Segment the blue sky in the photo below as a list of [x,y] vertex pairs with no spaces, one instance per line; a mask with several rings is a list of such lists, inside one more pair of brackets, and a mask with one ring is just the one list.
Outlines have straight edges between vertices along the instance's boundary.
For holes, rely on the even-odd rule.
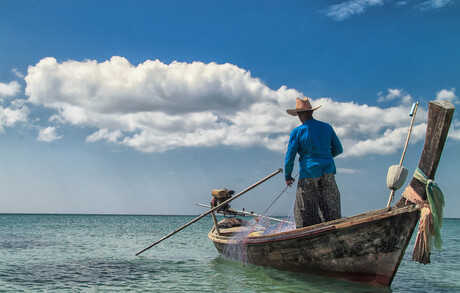
[[[161,214],[197,214],[204,211],[194,203],[208,203],[213,188],[230,188],[239,191],[283,166],[285,149],[290,131],[299,122],[284,111],[294,106],[296,97],[310,96],[314,105],[323,105],[314,116],[333,125],[344,146],[344,154],[337,158],[337,179],[342,196],[342,213],[348,215],[385,207],[389,193],[386,184],[387,167],[399,162],[410,122],[409,111],[413,102],[420,101],[420,108],[404,163],[411,175],[417,165],[423,144],[428,100],[447,99],[459,106],[460,70],[460,2],[453,0],[391,1],[375,0],[328,1],[3,1],[0,6],[0,212]],[[460,121],[455,114],[436,179],[446,194],[446,217],[460,217],[459,174]],[[283,176],[279,175],[233,203],[234,207],[262,212],[284,188]],[[290,190],[284,206],[293,204]]]

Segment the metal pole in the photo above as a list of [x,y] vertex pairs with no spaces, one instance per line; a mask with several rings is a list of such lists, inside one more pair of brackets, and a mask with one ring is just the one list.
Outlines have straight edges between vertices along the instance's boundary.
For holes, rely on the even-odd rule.
[[[402,156],[400,161],[399,166],[401,166],[403,162],[408,145],[410,137],[414,122],[416,114],[418,108],[419,102],[416,102],[412,108],[410,115],[412,118],[410,126],[408,135],[406,141]],[[387,205],[388,208],[393,200],[393,199],[395,192],[395,190],[391,190],[390,196]]]

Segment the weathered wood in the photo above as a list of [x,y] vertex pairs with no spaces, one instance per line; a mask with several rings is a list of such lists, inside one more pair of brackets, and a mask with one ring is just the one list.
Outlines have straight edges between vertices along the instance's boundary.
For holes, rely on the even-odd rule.
[[217,234],[218,235],[220,236],[221,235],[217,219],[215,213],[216,212],[213,212],[211,213],[214,224],[214,227]]
[[[412,203],[402,199],[395,206],[358,215],[276,234],[247,237],[244,242],[248,260],[254,264],[273,267],[283,270],[294,271],[325,276],[338,277],[356,281],[389,286],[394,278],[419,218],[419,207]],[[438,165],[454,111],[454,106],[449,101],[436,101],[429,104],[427,129],[425,142],[419,165],[422,170],[429,178],[433,179]],[[245,230],[244,226],[237,229],[221,229],[221,236],[217,235],[214,228],[208,235],[218,249],[221,253],[226,245],[239,245],[238,241],[232,238],[234,234]],[[425,186],[416,179],[412,179],[410,185],[422,198],[426,198]]]
[[[429,103],[427,128],[426,133],[425,143],[418,167],[426,174],[428,178],[434,180],[436,171],[440,160],[443,149],[448,133],[455,108],[450,101],[435,101]],[[426,185],[413,177],[409,185],[423,200],[426,200]],[[414,257],[415,251],[414,249],[413,259],[425,264],[430,262],[430,253],[423,254],[423,258]],[[414,204],[402,197],[396,206],[401,206]],[[411,220],[413,222],[407,221],[407,225],[415,228],[418,218]],[[417,245],[415,247],[418,251]]]
[[[417,218],[418,211],[414,205],[400,208],[394,209],[384,209],[377,213],[367,213],[327,223],[323,223],[309,227],[276,234],[248,237],[245,242],[248,259],[252,263],[259,265],[274,267],[278,269],[319,275],[344,278],[349,280],[389,286],[394,276],[394,264],[398,262],[404,252],[413,230],[406,225],[406,219]],[[236,230],[226,237],[226,229],[222,229],[222,234],[219,238],[213,229],[207,236],[214,242],[217,249],[222,252],[225,245],[238,245],[238,242],[231,239]]]
[[[436,171],[438,166],[454,112],[455,108],[450,101],[434,101],[429,102],[428,119],[424,146],[418,166],[429,178],[434,180]],[[425,185],[413,177],[409,185],[425,200],[426,198],[426,189]],[[401,206],[405,204],[405,200],[403,197],[397,204],[397,206]]]

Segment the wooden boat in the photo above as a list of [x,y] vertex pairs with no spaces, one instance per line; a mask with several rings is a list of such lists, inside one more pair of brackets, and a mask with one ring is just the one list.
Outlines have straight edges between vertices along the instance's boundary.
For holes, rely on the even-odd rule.
[[[420,215],[420,206],[403,198],[395,206],[368,212],[353,216],[285,232],[258,236],[248,236],[244,241],[244,248],[247,260],[253,264],[272,267],[283,270],[347,279],[353,281],[386,286],[390,286],[394,278],[415,228]],[[429,103],[428,120],[424,147],[418,167],[431,179],[433,179],[439,162],[455,108],[449,101],[435,101]],[[237,248],[241,243],[231,237],[237,233],[249,228],[237,227],[217,230],[215,225],[207,236],[213,241],[218,251],[222,253],[227,246]],[[413,177],[409,185],[422,199],[426,200],[425,185]]]

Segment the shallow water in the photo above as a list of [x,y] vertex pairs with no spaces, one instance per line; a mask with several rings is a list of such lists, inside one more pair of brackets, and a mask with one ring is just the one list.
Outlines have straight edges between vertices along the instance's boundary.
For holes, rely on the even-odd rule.
[[413,237],[391,288],[384,288],[352,283],[347,281],[306,275],[251,265],[246,265],[220,257],[207,235],[212,225],[211,218],[205,218],[137,257],[134,254],[195,217],[185,216],[125,216],[103,215],[0,215],[0,292],[48,291],[53,292],[98,291],[107,292],[121,291],[180,292],[323,292],[460,292],[460,219],[445,219],[442,233],[444,242],[443,250],[432,253],[432,263],[426,266],[410,261],[414,238]]

